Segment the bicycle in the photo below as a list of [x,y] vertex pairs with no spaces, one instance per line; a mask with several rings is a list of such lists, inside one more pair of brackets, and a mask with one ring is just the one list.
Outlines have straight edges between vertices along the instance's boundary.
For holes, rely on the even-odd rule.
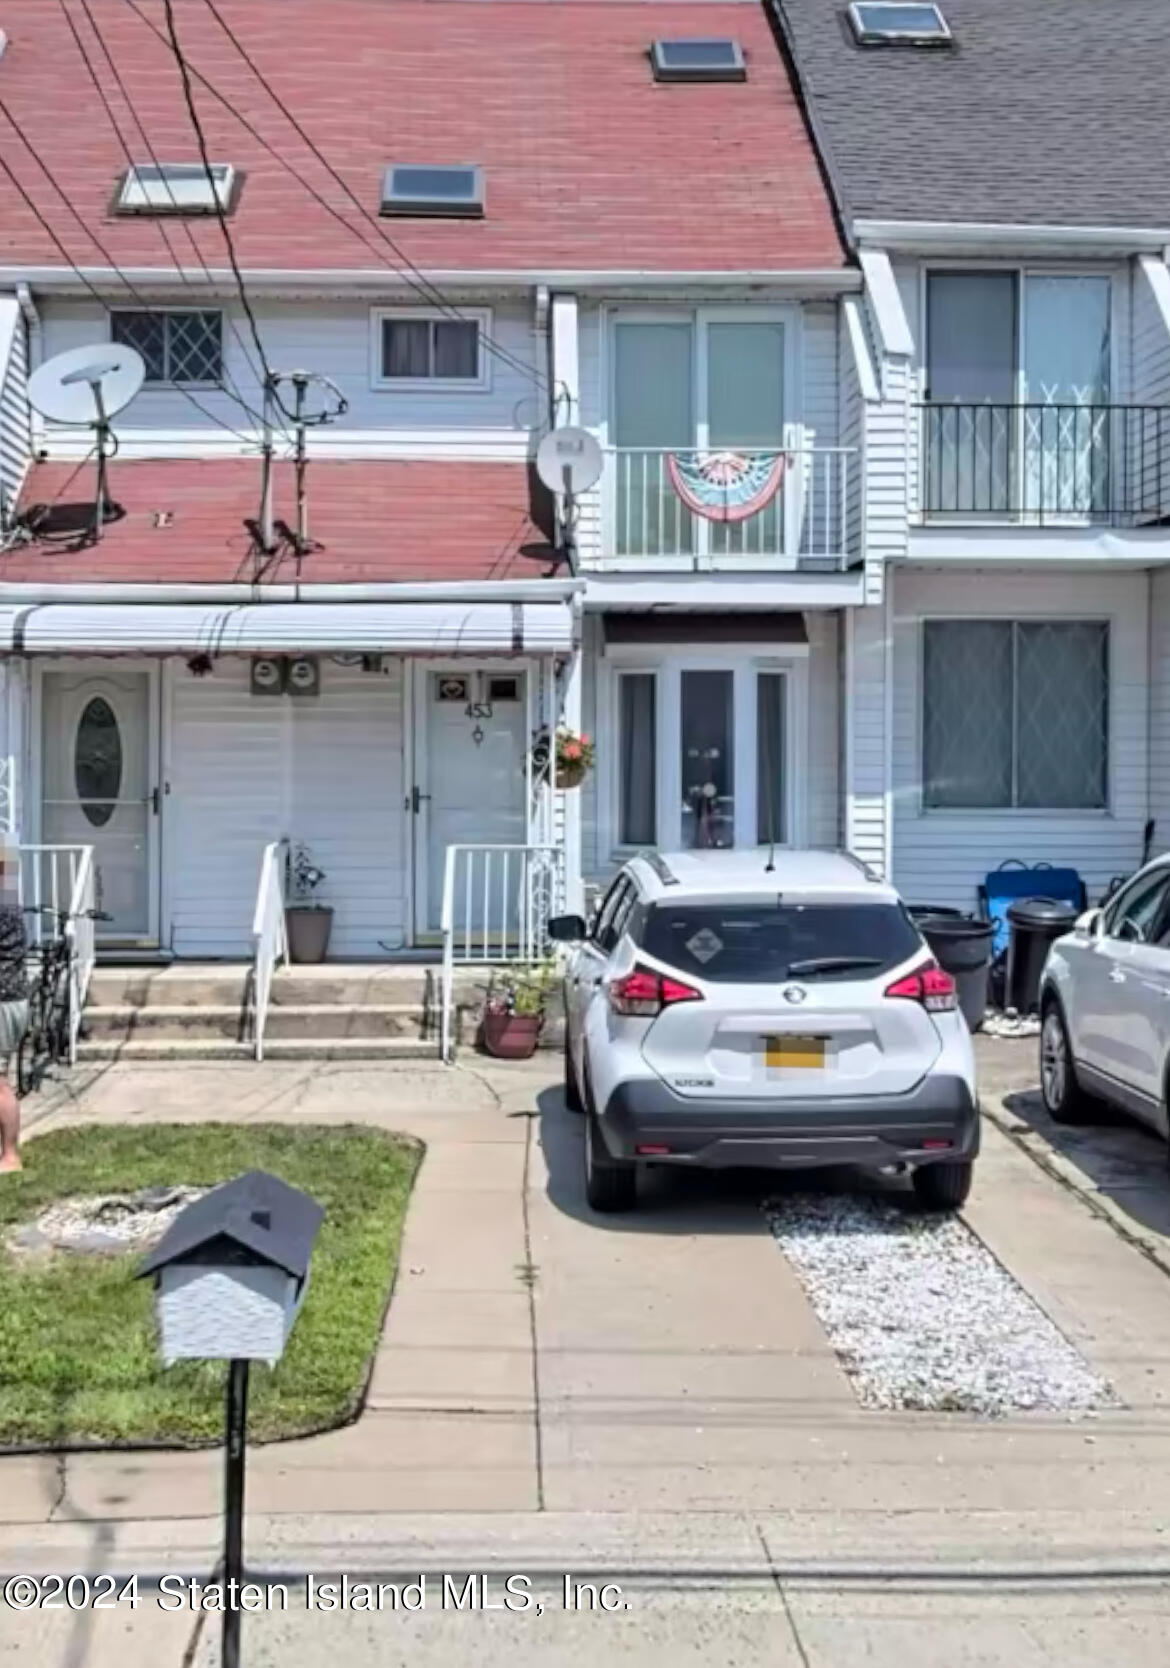
[[[23,1098],[38,1088],[52,1066],[68,1059],[70,1051],[70,981],[73,959],[72,943],[66,929],[71,918],[69,911],[43,905],[25,907],[24,914],[48,916],[55,923],[55,932],[33,952],[39,964],[38,975],[30,987],[28,998],[28,1022],[17,1052],[17,1094]],[[110,917],[95,909],[84,912],[92,920],[106,920]]]

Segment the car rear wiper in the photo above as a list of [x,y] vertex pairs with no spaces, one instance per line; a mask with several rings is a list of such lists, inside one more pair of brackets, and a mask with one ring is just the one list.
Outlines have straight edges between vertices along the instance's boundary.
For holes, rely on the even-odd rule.
[[871,957],[824,956],[810,958],[793,962],[787,968],[786,977],[798,977],[823,972],[832,972],[870,969],[883,966],[882,959]]

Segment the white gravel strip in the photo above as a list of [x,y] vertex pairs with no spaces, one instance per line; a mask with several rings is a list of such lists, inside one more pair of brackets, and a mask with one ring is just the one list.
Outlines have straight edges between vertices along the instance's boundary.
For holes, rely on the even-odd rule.
[[853,1195],[794,1195],[770,1201],[765,1210],[775,1237],[797,1274],[864,1407],[891,1410],[967,1411],[994,1416],[1020,1410],[1079,1413],[1119,1404],[1111,1386],[1096,1373],[958,1217],[922,1215],[887,1199]]

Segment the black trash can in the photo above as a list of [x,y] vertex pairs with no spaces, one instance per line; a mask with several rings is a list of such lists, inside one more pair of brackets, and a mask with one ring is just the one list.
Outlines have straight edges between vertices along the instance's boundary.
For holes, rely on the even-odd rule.
[[993,924],[964,915],[952,908],[933,910],[924,906],[912,907],[910,912],[941,968],[955,979],[959,1004],[969,1029],[973,1032],[979,1029],[985,1015],[994,930]]
[[1073,905],[1053,899],[1029,898],[1012,903],[1006,912],[1010,930],[1008,954],[1006,1004],[1021,1013],[1034,1012],[1038,1005],[1040,979],[1049,948],[1053,941],[1072,930],[1079,912]]

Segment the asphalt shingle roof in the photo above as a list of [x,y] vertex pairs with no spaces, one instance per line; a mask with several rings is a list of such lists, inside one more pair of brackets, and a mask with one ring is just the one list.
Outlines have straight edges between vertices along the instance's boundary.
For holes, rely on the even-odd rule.
[[846,217],[981,223],[1170,227],[1170,174],[1167,134],[1167,86],[1170,79],[1170,7],[1165,0],[939,0],[957,42],[952,50],[860,47],[848,26],[845,0],[777,0],[811,114]]

